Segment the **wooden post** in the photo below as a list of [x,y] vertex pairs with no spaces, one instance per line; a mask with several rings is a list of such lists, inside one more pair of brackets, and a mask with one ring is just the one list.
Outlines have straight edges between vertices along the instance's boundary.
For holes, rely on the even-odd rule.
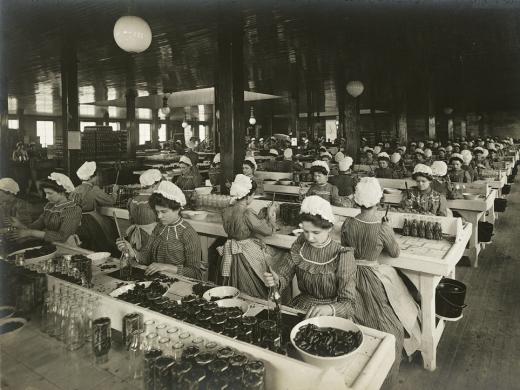
[[241,172],[242,163],[245,155],[244,96],[243,44],[243,26],[240,11],[232,6],[221,9],[218,16],[217,41],[216,75],[215,94],[215,107],[218,119],[216,127],[220,137],[220,148],[222,168],[221,188],[225,188],[224,184],[226,180],[232,181],[237,173]]
[[462,118],[460,121],[460,137],[464,139],[466,138],[467,134],[467,124],[465,118]]
[[25,142],[25,136],[27,135],[25,129],[25,124],[24,109],[22,108],[18,108],[17,111],[17,118],[19,122],[19,133],[21,134]]
[[130,160],[135,160],[136,156],[136,151],[138,143],[138,128],[136,120],[136,105],[135,100],[137,96],[136,91],[132,89],[128,89],[125,95],[126,101],[126,119],[127,141],[127,158]]
[[407,145],[408,141],[407,134],[407,112],[405,107],[397,116],[397,131],[398,135],[399,143],[403,145]]
[[[0,173],[2,177],[7,176],[8,163],[12,150],[9,150],[8,139],[8,104],[7,77],[6,56],[5,43],[0,46],[0,121]],[[3,42],[5,42],[5,33],[2,33]],[[7,29],[3,28],[2,32]]]
[[151,135],[151,142],[152,148],[158,148],[159,146],[159,138],[158,131],[160,126],[159,111],[158,109],[152,109],[152,114]]
[[76,132],[80,131],[79,116],[78,74],[77,65],[77,56],[75,43],[70,43],[70,41],[65,39],[65,42],[62,47],[61,60],[62,106],[62,131],[63,153],[63,161],[64,169],[67,175],[71,176],[79,162],[77,159],[79,154],[77,150],[69,151],[68,146],[68,132],[72,131]]
[[345,122],[346,154],[354,159],[354,161],[357,161],[360,144],[360,119],[359,98],[354,98],[347,94],[345,94],[345,111],[344,109]]

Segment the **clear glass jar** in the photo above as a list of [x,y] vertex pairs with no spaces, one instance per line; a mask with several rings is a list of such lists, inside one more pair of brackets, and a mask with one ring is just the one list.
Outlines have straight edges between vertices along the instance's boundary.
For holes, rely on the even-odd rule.
[[170,390],[172,386],[171,375],[171,369],[175,362],[174,358],[170,356],[160,356],[155,360],[154,375],[154,390]]
[[154,332],[153,332],[146,335],[145,342],[144,350],[146,351],[154,349],[159,349],[158,342],[158,334]]
[[218,350],[216,355],[218,359],[228,360],[235,355],[235,351],[232,348],[228,347],[223,347]]
[[184,331],[180,333],[178,339],[180,340],[178,341],[182,343],[186,346],[189,345],[191,340],[191,334],[188,332]]
[[169,327],[166,332],[167,336],[171,341],[172,343],[178,340],[179,332],[179,328],[175,327]]
[[159,336],[160,337],[166,337],[167,325],[165,324],[158,324],[155,329],[155,331]]
[[159,348],[163,353],[165,355],[169,353],[171,344],[170,339],[166,337],[160,337],[158,341],[158,346]]
[[180,361],[173,365],[170,370],[171,376],[171,385],[172,383],[171,389],[177,389],[181,388],[183,382],[183,377],[191,371],[193,366],[191,362],[185,361]]
[[184,348],[184,344],[181,342],[175,342],[172,346],[172,356],[174,357],[176,361],[180,361],[182,359],[182,355]]
[[197,367],[193,368],[187,373],[183,375],[183,387],[182,385],[183,390],[198,390],[201,388],[202,384],[206,377],[206,372],[202,368]]
[[156,359],[162,355],[162,351],[158,349],[149,349],[144,352],[143,367],[143,381],[145,390],[155,390],[155,363]]
[[264,377],[259,375],[250,373],[246,373],[243,377],[242,383],[243,387],[249,390],[263,390],[264,388]]
[[219,344],[216,344],[218,343],[212,341],[208,341],[205,345],[205,348],[204,348],[206,352],[215,354],[215,356],[219,348]]
[[132,332],[131,339],[129,347],[129,356],[130,364],[129,362],[130,379],[134,380],[142,378],[143,374],[143,368],[144,352],[142,342],[142,337],[143,329],[137,329]]
[[71,306],[66,328],[66,335],[65,337],[67,350],[72,351],[79,349],[83,346],[84,342],[83,325],[83,319],[78,305]]

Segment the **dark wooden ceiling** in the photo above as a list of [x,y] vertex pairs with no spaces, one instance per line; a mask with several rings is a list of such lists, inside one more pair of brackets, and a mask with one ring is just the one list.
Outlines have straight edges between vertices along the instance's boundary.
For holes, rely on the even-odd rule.
[[[520,2],[446,2],[406,2],[315,0],[289,0],[267,1],[251,0],[233,3],[241,7],[244,26],[244,66],[246,89],[286,96],[299,96],[299,111],[335,111],[338,74],[347,80],[358,79],[365,83],[365,91],[361,98],[361,107],[393,110],[398,96],[405,96],[409,112],[426,113],[430,95],[434,112],[450,105],[457,112],[479,112],[520,108]],[[52,96],[53,113],[60,114],[60,57],[64,42],[76,42],[78,53],[78,75],[80,87],[94,86],[94,100],[106,100],[108,88],[115,88],[119,98],[128,87],[147,90],[150,94],[214,86],[218,7],[228,7],[230,1],[188,0],[137,0],[132,3],[132,13],[143,17],[151,26],[153,37],[151,47],[142,54],[126,54],[114,42],[112,32],[115,21],[129,11],[129,1],[46,0],[2,0],[2,24],[4,52],[7,58],[8,92],[28,114],[36,110],[37,97]],[[288,114],[289,106],[286,100],[273,103],[274,114]]]

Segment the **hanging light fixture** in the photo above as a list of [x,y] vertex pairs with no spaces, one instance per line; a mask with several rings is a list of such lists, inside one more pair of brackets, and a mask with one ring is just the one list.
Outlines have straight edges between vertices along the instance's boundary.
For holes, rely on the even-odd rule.
[[184,128],[185,129],[189,125],[187,121],[186,113],[185,112],[184,119],[181,125],[183,129]]
[[444,112],[447,116],[448,115],[452,114],[454,110],[452,110],[454,109],[450,107],[446,107],[444,108]]
[[152,39],[152,34],[149,24],[143,19],[136,16],[123,16],[118,19],[114,26],[113,33],[115,41],[119,47],[125,51],[132,53],[140,53],[146,50],[150,46]]
[[360,81],[351,81],[347,83],[346,88],[347,92],[353,97],[356,98],[362,94],[364,90],[364,86],[362,82]]
[[254,110],[253,105],[252,107],[251,105],[250,112],[249,124],[253,126],[257,123],[256,118],[254,116]]
[[168,105],[168,96],[166,95],[164,95],[163,100],[163,105],[160,110],[161,110],[162,114],[163,114],[166,116],[170,114],[170,109]]

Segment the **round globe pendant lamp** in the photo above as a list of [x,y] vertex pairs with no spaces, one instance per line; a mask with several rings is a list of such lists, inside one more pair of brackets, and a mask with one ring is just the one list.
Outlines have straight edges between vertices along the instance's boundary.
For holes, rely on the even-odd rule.
[[362,82],[357,80],[355,81],[351,81],[347,83],[346,88],[347,92],[353,97],[356,98],[362,94],[364,90],[364,86]]
[[121,16],[114,25],[113,34],[115,41],[119,47],[125,51],[132,53],[140,53],[146,50],[150,46],[152,39],[152,34],[149,24],[143,19],[136,16]]

